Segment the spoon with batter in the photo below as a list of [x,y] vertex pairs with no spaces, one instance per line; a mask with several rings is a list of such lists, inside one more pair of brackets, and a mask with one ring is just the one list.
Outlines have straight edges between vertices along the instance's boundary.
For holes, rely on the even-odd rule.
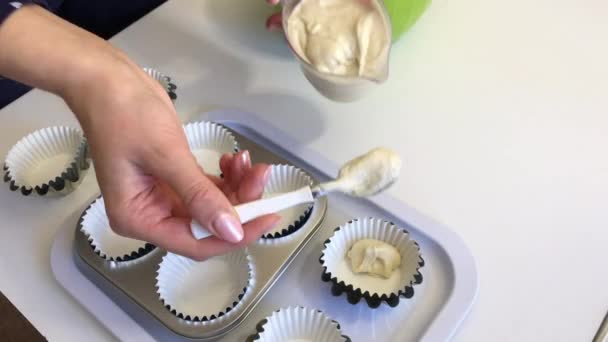
[[[385,190],[395,183],[399,175],[402,163],[400,157],[394,152],[385,148],[375,148],[363,155],[357,157],[344,164],[339,171],[337,179],[311,187],[307,186],[294,191],[238,205],[234,207],[239,216],[242,224],[248,222],[258,217],[280,211],[299,204],[312,202],[316,199],[336,191],[357,197],[373,196]],[[191,229],[194,238],[201,239],[209,236],[212,234],[196,222],[192,220]]]

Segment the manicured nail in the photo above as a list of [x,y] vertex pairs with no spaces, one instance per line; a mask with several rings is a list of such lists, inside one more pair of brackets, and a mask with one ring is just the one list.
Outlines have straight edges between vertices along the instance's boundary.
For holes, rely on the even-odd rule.
[[245,168],[247,168],[251,167],[251,161],[249,151],[245,150],[241,155],[242,161]]
[[241,241],[244,237],[244,233],[242,229],[239,221],[232,215],[228,213],[221,213],[212,223],[215,232],[220,235],[219,237],[224,240],[233,243],[237,243]]

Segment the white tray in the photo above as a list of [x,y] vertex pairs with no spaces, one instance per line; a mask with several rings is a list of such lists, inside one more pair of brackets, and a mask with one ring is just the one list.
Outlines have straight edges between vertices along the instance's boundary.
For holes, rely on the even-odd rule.
[[[255,325],[274,310],[289,305],[304,305],[322,310],[341,324],[343,333],[351,337],[353,341],[444,341],[452,336],[468,312],[475,299],[478,286],[476,266],[473,257],[460,238],[453,232],[387,195],[382,195],[369,199],[355,199],[344,196],[332,196],[329,200],[327,215],[319,231],[245,321],[219,341],[241,341],[255,332]],[[355,306],[347,302],[345,296],[333,297],[330,292],[331,283],[325,283],[320,280],[322,270],[318,260],[321,253],[323,241],[332,234],[334,228],[354,217],[374,216],[388,219],[406,228],[419,243],[426,265],[421,269],[424,279],[422,284],[414,287],[415,295],[411,300],[402,298],[398,307],[391,308],[384,304],[378,309],[370,309],[363,300]],[[172,338],[157,321],[139,310],[131,303],[120,302],[120,306],[81,274],[75,265],[72,251],[74,227],[66,227],[58,233],[51,250],[51,265],[56,278],[62,286],[121,340],[135,340],[140,341]],[[228,110],[211,112],[201,115],[197,119],[215,121],[227,126],[284,158],[313,175],[316,179],[325,180],[336,174],[338,166],[298,144],[290,137],[266,123],[254,114]]]

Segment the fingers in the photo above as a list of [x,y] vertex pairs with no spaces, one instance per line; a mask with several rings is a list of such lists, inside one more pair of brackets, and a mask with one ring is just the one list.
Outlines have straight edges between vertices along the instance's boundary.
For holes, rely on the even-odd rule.
[[156,186],[159,187],[160,191],[169,203],[171,203],[171,215],[185,218],[189,218],[190,214],[187,208],[183,204],[181,199],[177,193],[170,188],[170,186],[163,182],[156,182]]
[[228,242],[237,243],[243,239],[244,233],[238,217],[231,204],[224,194],[211,180],[206,177],[189,150],[185,149],[184,151],[173,151],[164,155],[161,159],[148,165],[154,175],[170,185],[181,199],[184,205],[188,209],[191,216],[203,226],[210,230],[214,235]]
[[149,230],[149,235],[145,240],[159,247],[174,253],[188,257],[192,259],[201,261],[213,256],[224,254],[236,249],[245,247],[260,238],[265,232],[269,230],[280,220],[279,215],[265,215],[248,223],[243,226],[245,233],[243,239],[238,243],[230,243],[214,237],[210,237],[200,240],[196,240],[192,235],[190,231],[190,223],[188,219],[171,217],[160,222]]
[[229,183],[232,187],[232,191],[237,191],[240,185],[241,181],[243,177],[248,171],[251,167],[251,161],[250,156],[248,151],[241,151],[234,156],[231,163],[231,169],[230,167],[231,175],[230,181]]
[[238,203],[244,203],[259,199],[263,195],[264,189],[270,175],[271,169],[269,165],[265,164],[257,164],[250,168],[243,177],[237,192],[237,197]]
[[266,24],[266,28],[271,31],[281,31],[282,29],[282,15],[280,12],[272,15],[267,19]]
[[270,230],[280,221],[281,217],[276,214],[269,214],[257,218],[249,222],[244,225],[245,237],[242,242],[239,243],[239,247],[243,247],[248,245],[257,240],[266,232]]
[[226,183],[230,183],[231,176],[230,171],[232,160],[234,155],[232,154],[227,153],[223,155],[222,156],[220,160],[220,169],[223,176],[223,178]]
[[258,199],[263,195],[264,188],[270,173],[270,166],[266,164],[257,164],[252,167],[250,156],[248,151],[243,151],[235,155],[225,154],[220,161],[220,167],[224,176],[224,183],[222,187],[230,200],[233,204],[243,203]]

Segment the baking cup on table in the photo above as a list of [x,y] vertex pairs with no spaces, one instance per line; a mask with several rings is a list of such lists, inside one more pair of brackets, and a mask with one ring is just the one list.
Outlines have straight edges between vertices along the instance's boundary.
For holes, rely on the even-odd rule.
[[4,181],[8,183],[11,190],[15,191],[19,190],[23,195],[28,195],[34,192],[39,195],[64,195],[74,190],[80,182],[89,166],[87,158],[87,144],[82,132],[77,128],[62,126],[54,126],[38,130],[22,138],[8,152],[4,166]]
[[184,129],[189,146],[198,163],[206,173],[217,176],[221,175],[219,164],[222,155],[226,153],[233,153],[238,152],[238,144],[233,134],[226,128],[216,123],[205,121],[194,122],[184,125]]
[[[270,174],[267,184],[266,184],[262,198],[268,198],[278,194],[297,190],[313,184],[312,178],[302,170],[294,166],[282,164],[277,165],[271,165]],[[304,203],[281,211],[277,213],[281,218],[279,222],[275,225],[273,229],[265,233],[260,241],[261,243],[284,238],[298,231],[306,222],[310,217],[313,207],[313,203]]]
[[170,97],[172,101],[176,101],[177,97],[176,91],[177,87],[172,81],[171,77],[165,75],[155,69],[151,68],[144,67],[143,69],[145,73],[146,73],[151,77],[160,83]]
[[79,230],[83,232],[87,237],[89,244],[97,255],[106,260],[116,262],[128,262],[136,260],[148,254],[154,250],[155,246],[146,242],[121,236],[115,233],[111,228],[106,212],[104,198],[99,197],[86,209],[79,222]]
[[162,303],[169,311],[179,318],[195,324],[210,325],[220,324],[240,311],[252,298],[256,282],[255,263],[245,248],[199,262],[171,253],[164,256],[157,272],[156,283],[157,292]]
[[[345,292],[349,303],[356,304],[363,298],[370,308],[378,308],[383,301],[392,307],[399,305],[400,297],[411,298],[414,294],[414,285],[422,283],[422,276],[419,270],[424,264],[418,243],[411,239],[409,233],[405,230],[388,221],[370,217],[370,218],[355,219],[337,228],[329,239],[325,241],[325,247],[319,260],[323,268],[322,281],[333,283],[331,289],[333,296],[339,296]],[[347,253],[356,242],[365,239],[371,239],[383,241],[395,247],[399,252],[401,259],[400,266],[396,268],[388,279],[353,272]]]
[[268,317],[259,322],[256,327],[256,333],[247,338],[248,342],[256,341],[263,342],[305,341],[334,342],[349,342],[352,340],[347,336],[342,334],[339,323],[335,321],[319,310],[299,306],[297,307],[288,307],[277,310]]

